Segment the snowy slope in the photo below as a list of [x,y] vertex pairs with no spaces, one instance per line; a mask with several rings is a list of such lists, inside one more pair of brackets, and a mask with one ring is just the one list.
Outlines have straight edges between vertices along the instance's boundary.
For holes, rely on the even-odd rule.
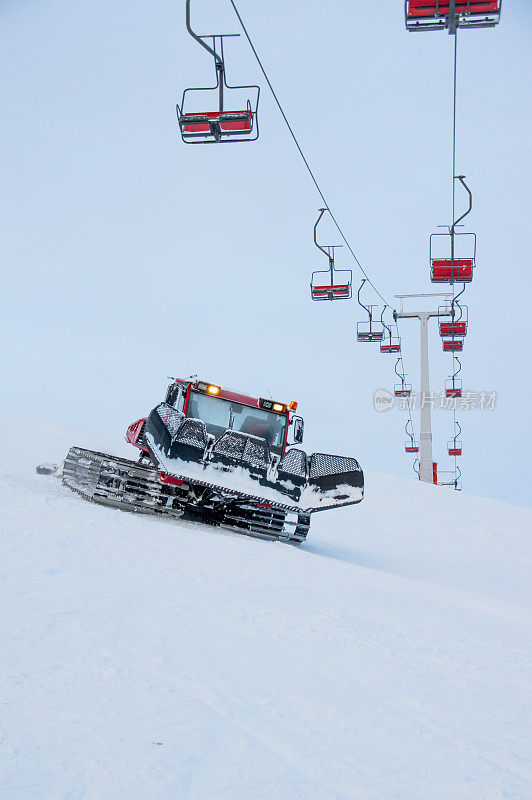
[[530,645],[529,593],[532,512],[391,476],[366,474],[366,499],[359,506],[314,515],[308,541],[300,549],[239,536],[194,524],[139,517],[91,505],[62,487],[57,480],[35,475],[34,463],[60,459],[72,443],[119,453],[129,452],[119,436],[82,432],[2,415],[3,447],[0,456],[1,558],[0,562],[1,642],[0,797],[6,800],[177,800],[237,800],[359,798],[363,800],[523,800],[532,796],[526,702]]

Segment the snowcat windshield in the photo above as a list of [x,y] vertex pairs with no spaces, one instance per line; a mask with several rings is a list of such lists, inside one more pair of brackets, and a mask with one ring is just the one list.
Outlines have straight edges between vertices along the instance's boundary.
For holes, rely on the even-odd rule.
[[274,453],[281,455],[284,444],[286,427],[286,419],[285,415],[273,413],[265,410],[244,405],[236,402],[213,397],[193,391],[190,395],[186,416],[204,421],[208,432],[217,438],[229,428],[233,430],[257,436],[266,440]]

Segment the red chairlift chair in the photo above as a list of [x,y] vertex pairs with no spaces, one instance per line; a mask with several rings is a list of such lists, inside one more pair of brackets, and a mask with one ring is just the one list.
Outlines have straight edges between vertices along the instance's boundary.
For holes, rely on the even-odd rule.
[[[348,299],[352,296],[350,292],[350,284],[316,284],[312,283],[312,299],[316,301],[323,300],[327,300]],[[313,281],[314,279],[314,275],[319,273],[313,273]]]
[[[381,342],[383,339],[383,331],[379,330],[372,329],[372,321],[370,318],[369,323],[363,322],[357,323],[357,341],[362,342]],[[367,330],[363,326],[369,326]]]
[[451,338],[453,339],[446,340],[446,339],[442,340],[443,350],[445,352],[461,352],[463,349],[463,339]]
[[447,476],[442,479],[438,479],[437,486],[446,486],[451,487],[460,492],[462,487],[458,480],[461,474],[460,470],[458,468],[455,470],[438,470],[438,477],[441,478],[441,476]]
[[394,395],[397,397],[407,397],[411,396],[412,388],[410,384],[396,384],[394,387]]
[[453,297],[450,303],[438,308],[438,316],[439,332],[441,337],[461,338],[465,337],[467,333],[468,317],[468,307],[460,304],[458,300],[465,290],[465,284],[462,289],[457,295]]
[[465,337],[467,330],[467,323],[464,321],[460,321],[458,322],[440,322],[439,325],[440,336],[445,337]]
[[[208,87],[185,88],[182,96],[181,105],[177,104],[176,109],[181,135],[184,142],[191,144],[253,141],[257,139],[259,134],[257,112],[261,87],[253,85],[232,86],[227,83],[224,58],[223,39],[240,34],[199,36],[192,29],[190,23],[190,0],[186,0],[186,25],[189,33],[214,59],[216,78],[215,86]],[[206,92],[208,97],[212,97],[212,106],[217,105],[217,110],[199,111],[184,110],[194,92]],[[225,104],[226,90],[241,96],[245,93],[252,95],[253,103],[249,97],[245,100],[245,108],[227,108]],[[206,43],[204,39],[211,40],[212,46]],[[218,39],[220,48],[216,48]]]
[[415,441],[413,430],[413,425],[411,419],[408,419],[405,425],[405,431],[410,440],[405,442],[405,452],[409,454],[415,454],[419,453],[419,442]]
[[[469,207],[448,229],[448,233],[435,233],[430,235],[430,251],[431,283],[471,283],[473,276],[473,270],[475,266],[476,248],[476,233],[457,233],[456,229],[461,221],[469,214],[472,208],[472,194],[464,180],[464,176],[454,176],[462,185],[468,193]],[[449,239],[450,249],[450,255],[442,255],[440,246],[443,237]],[[470,252],[457,257],[456,252],[458,243],[461,249],[467,247]]]
[[452,359],[458,363],[458,369],[454,372],[452,376],[445,380],[445,394],[447,398],[458,398],[462,397],[462,381],[457,376],[461,370],[461,362],[456,356]]
[[451,33],[455,33],[457,28],[468,28],[493,27],[499,22],[501,10],[502,0],[455,0],[453,13],[452,0],[405,0],[405,24],[408,31],[420,31],[446,29]]
[[394,386],[394,393],[395,397],[410,397],[412,390],[412,385],[405,382],[405,375],[403,371],[399,372],[397,368],[400,362],[402,362],[402,357],[398,358],[394,368],[397,376],[401,379],[401,383]]
[[380,348],[380,352],[384,354],[394,354],[399,353],[401,348],[400,341],[399,337],[391,337],[391,339],[381,343]]
[[357,342],[382,342],[384,337],[384,329],[382,325],[374,320],[373,315],[373,309],[377,306],[373,305],[367,306],[363,304],[360,298],[361,291],[367,278],[363,278],[357,294],[358,304],[368,313],[368,321],[361,321],[357,323]]
[[352,270],[339,270],[335,268],[334,261],[334,251],[336,247],[341,247],[341,245],[328,245],[326,249],[317,242],[317,227],[323,215],[328,209],[322,207],[314,227],[314,242],[317,248],[327,256],[330,267],[326,270],[318,270],[313,272],[310,286],[311,290],[311,299],[315,301],[330,300],[350,299],[352,295]]
[[458,398],[462,397],[462,384],[461,380],[456,381],[452,381],[452,379],[447,379],[445,382],[445,393],[447,398]]
[[[431,259],[431,282],[436,283],[450,283],[459,282],[468,283],[472,281],[474,264],[474,259]],[[433,234],[430,236],[439,236],[447,234]],[[457,236],[462,234],[454,234]]]
[[459,439],[461,432],[461,427],[459,423],[455,420],[455,435],[452,440],[447,443],[449,456],[457,457],[462,455],[462,443]]
[[384,354],[391,354],[400,353],[401,349],[401,341],[399,335],[392,335],[392,329],[384,322],[383,318],[387,305],[385,305],[381,314],[381,324],[386,332],[384,338],[380,345],[380,352]]

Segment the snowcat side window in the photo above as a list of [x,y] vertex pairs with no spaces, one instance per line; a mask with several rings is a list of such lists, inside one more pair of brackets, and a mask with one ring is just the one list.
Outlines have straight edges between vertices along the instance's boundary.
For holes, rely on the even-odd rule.
[[302,418],[296,415],[293,419],[293,429],[292,433],[295,444],[299,444],[303,442],[304,423]]
[[176,406],[175,406],[177,410],[183,412],[185,403],[186,393],[186,389],[185,385],[181,385],[180,388],[179,394],[177,398]]
[[185,393],[185,387],[183,384],[171,383],[168,388],[165,402],[177,410],[182,412],[184,407]]
[[165,401],[168,405],[173,406],[177,398],[179,391],[179,385],[173,381],[168,387],[166,396]]

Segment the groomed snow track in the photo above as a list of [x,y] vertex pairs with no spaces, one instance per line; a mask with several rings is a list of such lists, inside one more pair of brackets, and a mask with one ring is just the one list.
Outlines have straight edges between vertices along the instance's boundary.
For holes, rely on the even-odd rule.
[[[71,447],[64,462],[62,483],[86,499],[99,504],[127,511],[178,518],[188,514],[202,521],[244,534],[270,540],[278,540],[297,545],[305,540],[310,524],[310,515],[303,513],[290,513],[272,503],[260,504],[244,496],[223,498],[212,492],[205,498],[206,487],[183,483],[181,487],[160,482],[158,470],[154,466],[78,447]],[[201,506],[196,503],[201,494]]]

